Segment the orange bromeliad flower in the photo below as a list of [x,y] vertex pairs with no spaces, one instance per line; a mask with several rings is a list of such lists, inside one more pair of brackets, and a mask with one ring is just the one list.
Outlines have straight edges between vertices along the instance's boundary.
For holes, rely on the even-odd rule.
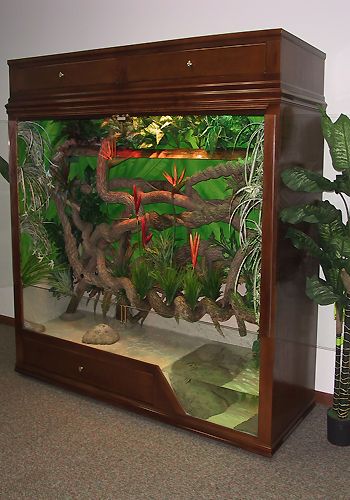
[[166,179],[172,186],[174,188],[180,189],[182,186],[182,182],[184,178],[185,174],[185,168],[182,172],[178,178],[178,176],[176,164],[174,164],[173,171],[173,175],[168,174],[167,172],[163,172],[163,175]]
[[112,138],[106,138],[102,140],[100,149],[99,153],[99,157],[100,156],[106,160],[111,160],[115,158],[116,158],[117,154],[116,141]]
[[194,238],[191,233],[189,237],[190,241],[190,246],[191,254],[192,266],[194,270],[195,268],[197,263],[198,257],[199,248],[200,240],[200,235],[197,233],[195,233]]

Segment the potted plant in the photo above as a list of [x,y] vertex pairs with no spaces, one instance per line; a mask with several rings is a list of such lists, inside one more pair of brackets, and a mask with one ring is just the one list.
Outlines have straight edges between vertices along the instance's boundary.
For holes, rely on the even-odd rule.
[[[350,193],[350,118],[342,114],[334,123],[322,108],[321,117],[323,134],[329,147],[333,167],[337,173],[335,179],[331,180],[316,172],[306,170],[296,166],[283,171],[282,178],[284,184],[294,191],[334,193],[339,196],[344,207],[344,213],[328,201],[316,201],[300,206],[289,207],[281,211],[281,221],[292,224],[287,231],[286,235],[295,247],[305,252],[319,262],[322,272],[322,277],[315,275],[306,277],[306,295],[320,305],[335,304],[336,327],[335,348],[336,349],[333,403],[327,414],[327,437],[331,443],[339,445],[350,445],[350,281],[350,209],[347,197]],[[303,231],[301,226],[293,227],[301,223],[312,223],[314,230],[311,236]]]

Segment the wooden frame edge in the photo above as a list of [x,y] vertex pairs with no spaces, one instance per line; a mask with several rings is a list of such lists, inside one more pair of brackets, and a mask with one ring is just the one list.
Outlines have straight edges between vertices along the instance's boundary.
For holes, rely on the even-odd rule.
[[0,324],[8,325],[14,327],[15,325],[15,319],[12,317],[5,315],[1,315],[0,313]]

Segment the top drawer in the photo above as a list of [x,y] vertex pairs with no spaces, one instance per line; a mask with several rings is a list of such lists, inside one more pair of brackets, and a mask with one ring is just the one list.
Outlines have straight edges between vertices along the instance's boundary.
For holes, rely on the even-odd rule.
[[46,89],[59,92],[61,90],[73,87],[79,87],[83,89],[93,86],[100,85],[113,85],[117,83],[120,78],[122,67],[121,61],[115,58],[102,59],[98,60],[83,60],[85,61],[73,60],[70,62],[60,62],[50,63],[49,63],[46,57],[41,63],[40,61],[29,64],[14,66],[10,66],[10,86],[11,95],[28,91],[42,91]]
[[217,78],[225,78],[232,82],[259,76],[261,79],[266,71],[266,42],[258,44],[240,45],[198,49],[159,53],[146,56],[140,55],[133,56],[128,59],[126,75],[129,83],[143,83],[147,81],[152,82],[159,80],[165,81],[169,80],[174,81],[195,78],[213,82]]

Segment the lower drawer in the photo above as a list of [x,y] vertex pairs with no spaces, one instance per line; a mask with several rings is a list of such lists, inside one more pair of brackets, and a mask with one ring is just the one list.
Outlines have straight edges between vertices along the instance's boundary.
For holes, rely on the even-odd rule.
[[51,339],[42,342],[27,338],[23,341],[23,364],[26,369],[34,368],[44,374],[55,374],[81,383],[85,383],[133,400],[153,405],[154,401],[154,373],[152,373],[152,366],[145,365],[135,360],[107,353],[76,345],[65,347],[58,345],[52,345]]

